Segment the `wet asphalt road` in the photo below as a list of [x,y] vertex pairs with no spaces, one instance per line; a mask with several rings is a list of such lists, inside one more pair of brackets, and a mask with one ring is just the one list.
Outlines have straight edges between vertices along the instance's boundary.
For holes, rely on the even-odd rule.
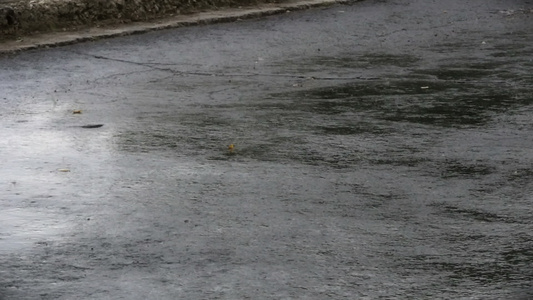
[[[461,0],[369,1],[234,23],[176,29],[0,57],[0,208],[0,299],[530,299],[533,255],[533,20],[532,1]],[[102,128],[85,129],[76,126],[104,123]]]

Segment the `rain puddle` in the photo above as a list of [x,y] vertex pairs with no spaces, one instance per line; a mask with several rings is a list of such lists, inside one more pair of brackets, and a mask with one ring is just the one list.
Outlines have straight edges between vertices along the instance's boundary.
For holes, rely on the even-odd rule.
[[56,215],[48,214],[43,212],[31,211],[27,209],[21,209],[13,208],[11,209],[2,209],[0,212],[0,252],[13,253],[20,250],[31,247],[44,240],[48,240],[53,237],[58,237],[69,225],[58,220]]

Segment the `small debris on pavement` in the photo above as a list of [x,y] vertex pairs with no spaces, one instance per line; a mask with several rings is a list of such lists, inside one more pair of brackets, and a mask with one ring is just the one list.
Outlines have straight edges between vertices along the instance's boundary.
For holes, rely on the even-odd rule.
[[103,126],[103,124],[90,124],[81,126],[79,127],[83,128],[99,128]]

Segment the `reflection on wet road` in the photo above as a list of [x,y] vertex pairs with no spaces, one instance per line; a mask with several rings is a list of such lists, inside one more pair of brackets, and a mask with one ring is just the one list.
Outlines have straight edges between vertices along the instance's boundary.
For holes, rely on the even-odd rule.
[[[0,59],[2,98],[0,154],[3,167],[0,171],[0,299],[282,299],[527,299],[532,296],[533,224],[531,203],[533,192],[533,54],[532,14],[526,2],[454,1],[443,4],[399,1],[370,1],[231,24],[178,29],[21,54]],[[102,128],[82,129],[76,125],[104,123]]]

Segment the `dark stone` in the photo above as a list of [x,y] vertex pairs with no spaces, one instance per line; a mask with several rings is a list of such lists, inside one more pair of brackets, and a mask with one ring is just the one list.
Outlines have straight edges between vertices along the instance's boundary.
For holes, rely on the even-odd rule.
[[0,8],[0,12],[5,15],[6,21],[7,19],[7,24],[11,26],[19,24],[18,23],[18,18],[14,10],[10,7],[5,7],[1,9]]

